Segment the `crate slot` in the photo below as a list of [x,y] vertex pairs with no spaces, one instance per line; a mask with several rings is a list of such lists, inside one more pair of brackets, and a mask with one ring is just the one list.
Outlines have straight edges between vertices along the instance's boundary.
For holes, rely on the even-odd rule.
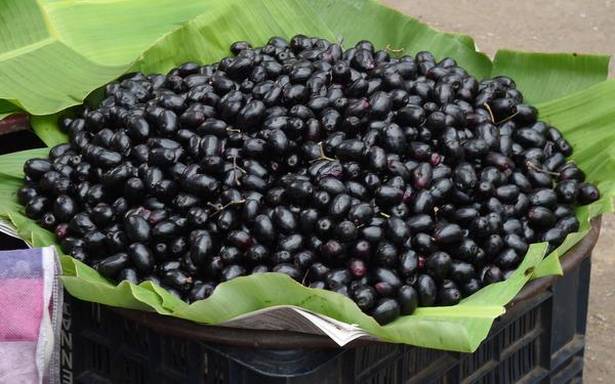
[[149,351],[150,347],[149,336],[148,337],[149,332],[147,328],[142,327],[135,323],[126,319],[121,319],[120,325],[122,326],[118,327],[122,333],[122,339],[124,343],[139,351],[145,352]]
[[109,375],[111,372],[111,350],[109,346],[95,340],[87,338],[83,338],[78,348],[75,352],[74,357],[78,357],[77,353],[84,358],[84,365],[93,371],[105,375]]
[[147,384],[151,382],[147,377],[146,361],[142,359],[138,358],[130,358],[126,357],[120,361],[114,362],[121,367],[119,371],[121,376],[114,378],[118,384]]
[[190,349],[188,342],[168,337],[163,337],[161,345],[161,354],[162,358],[161,360],[163,367],[170,368],[179,372],[185,372],[188,368],[188,354]]
[[555,383],[569,383],[574,380],[582,378],[583,366],[583,357],[576,356],[571,359],[563,369],[553,377],[552,382]]
[[399,375],[399,366],[401,362],[400,359],[398,359],[383,366],[379,367],[376,373],[367,378],[360,381],[361,384],[396,384],[401,382]]
[[391,358],[399,355],[402,347],[394,344],[383,343],[372,346],[361,347],[356,349],[355,356],[355,374],[358,376],[364,375],[370,370],[384,361],[390,360]]
[[585,342],[585,335],[576,335],[571,341],[551,356],[551,368],[554,370],[558,370],[560,366],[568,360],[573,356],[580,353],[584,350]]

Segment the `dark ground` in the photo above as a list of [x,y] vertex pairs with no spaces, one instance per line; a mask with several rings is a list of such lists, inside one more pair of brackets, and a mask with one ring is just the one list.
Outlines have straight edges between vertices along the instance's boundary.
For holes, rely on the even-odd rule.
[[[546,1],[524,0],[507,1],[473,0],[384,0],[385,3],[403,12],[418,18],[441,30],[468,34],[474,38],[480,50],[492,56],[499,47],[528,51],[602,53],[615,54],[615,0],[554,0]],[[584,381],[588,383],[615,383],[615,278],[615,259],[612,254],[615,247],[615,218],[611,215],[602,219],[602,233],[593,254],[593,264],[591,280]],[[611,60],[611,77],[614,73],[615,63]]]

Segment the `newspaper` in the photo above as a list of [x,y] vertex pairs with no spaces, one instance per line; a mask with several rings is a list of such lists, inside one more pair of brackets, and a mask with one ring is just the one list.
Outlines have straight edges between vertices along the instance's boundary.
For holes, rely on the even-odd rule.
[[340,346],[344,346],[354,340],[360,339],[378,340],[377,338],[360,329],[355,325],[342,322],[329,317],[311,312],[304,309],[292,306],[275,306],[256,311],[235,318],[218,325],[229,327],[263,330],[276,330],[291,331],[319,335],[326,335]]
[[[218,325],[227,327],[262,330],[273,330],[288,331],[318,335],[324,335],[330,338],[341,347],[357,339],[379,340],[375,336],[371,335],[352,324],[348,324],[323,315],[317,314],[301,308],[293,306],[276,306],[241,315]],[[5,221],[0,220],[0,232],[1,232],[13,237],[20,238],[12,225]]]

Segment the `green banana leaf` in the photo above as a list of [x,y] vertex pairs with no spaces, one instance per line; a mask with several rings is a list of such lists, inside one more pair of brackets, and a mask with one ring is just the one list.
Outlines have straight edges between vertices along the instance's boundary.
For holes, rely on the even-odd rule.
[[[615,159],[610,145],[615,139],[615,111],[608,103],[615,98],[615,82],[607,81],[608,57],[572,54],[541,54],[499,51],[493,63],[483,54],[476,52],[473,40],[467,36],[441,32],[370,0],[255,1],[249,0],[210,0],[177,2],[158,0],[118,0],[111,2],[18,1],[10,0],[0,11],[0,20],[17,33],[9,34],[0,26],[0,36],[11,36],[0,42],[0,95],[9,111],[15,106],[38,116],[31,118],[34,130],[48,146],[68,140],[57,126],[58,112],[82,102],[87,95],[126,71],[164,72],[185,61],[213,62],[227,55],[227,47],[233,41],[245,39],[260,45],[273,35],[289,37],[297,33],[322,36],[350,45],[361,39],[370,39],[376,46],[389,49],[395,54],[413,54],[421,50],[430,50],[440,58],[451,56],[478,78],[504,74],[514,77],[529,103],[537,103],[541,117],[561,129],[575,149],[573,159],[601,189],[602,200],[576,211],[582,226],[580,232],[570,235],[560,247],[545,258],[546,244],[533,244],[521,265],[507,281],[490,285],[453,307],[420,308],[411,316],[405,316],[385,326],[380,326],[347,298],[332,292],[304,287],[284,275],[273,273],[242,277],[220,285],[209,299],[188,305],[151,283],[113,285],[88,266],[67,256],[62,256],[65,288],[76,297],[109,305],[150,311],[203,323],[215,324],[258,309],[280,305],[293,305],[354,324],[386,341],[399,342],[425,347],[468,352],[474,351],[486,336],[493,321],[530,278],[561,273],[559,257],[588,231],[590,218],[613,209]],[[6,197],[0,201],[0,217],[12,224],[23,239],[33,246],[56,245],[53,235],[26,217],[14,196],[21,183],[23,161],[31,157],[44,156],[46,148],[0,156],[0,192]]]
[[[207,1],[192,1],[156,0],[155,4],[147,0],[135,1],[102,1],[5,0],[0,12],[0,97],[35,115],[50,114],[81,103],[88,93],[125,72],[133,61],[158,39],[172,31],[195,15],[206,11],[209,5]],[[112,24],[100,25],[103,20],[112,20]]]
[[18,113],[22,111],[17,107],[9,102],[5,100],[0,100],[0,120],[4,119],[4,118],[14,114]]

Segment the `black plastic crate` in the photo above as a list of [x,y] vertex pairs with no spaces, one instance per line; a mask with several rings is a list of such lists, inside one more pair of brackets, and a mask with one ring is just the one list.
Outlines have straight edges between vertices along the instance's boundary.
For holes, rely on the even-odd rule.
[[488,338],[474,354],[462,354],[393,344],[379,343],[363,347],[335,349],[272,350],[243,348],[209,344],[160,334],[125,317],[107,307],[66,297],[62,339],[62,383],[164,384],[195,383],[203,384],[248,383],[318,383],[367,384],[434,383],[443,384],[576,383],[582,381],[583,357],[591,258],[586,258],[548,290],[514,306],[501,318],[496,321]]

